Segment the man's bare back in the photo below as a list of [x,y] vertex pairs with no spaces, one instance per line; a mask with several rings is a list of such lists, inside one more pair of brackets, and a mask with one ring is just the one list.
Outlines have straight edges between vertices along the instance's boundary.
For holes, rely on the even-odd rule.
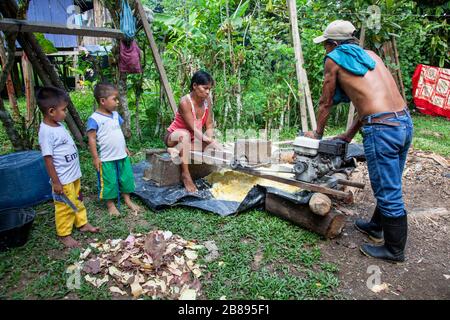
[[348,96],[353,103],[360,117],[381,112],[390,112],[401,111],[406,105],[391,74],[379,56],[369,50],[365,50],[376,63],[375,69],[366,73],[363,77],[354,75],[342,68],[336,65],[339,69],[337,73],[338,83]]

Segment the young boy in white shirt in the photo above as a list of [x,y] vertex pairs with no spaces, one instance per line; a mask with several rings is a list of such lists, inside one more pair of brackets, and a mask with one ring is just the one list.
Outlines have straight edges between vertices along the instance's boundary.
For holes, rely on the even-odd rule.
[[[141,208],[132,202],[129,194],[135,191],[134,177],[129,157],[130,153],[126,146],[125,138],[121,129],[123,120],[116,110],[119,104],[118,91],[113,85],[106,83],[100,83],[94,89],[94,95],[98,103],[98,109],[88,118],[87,128],[90,150],[93,157],[93,162],[98,174],[99,182],[99,199],[107,201],[108,212],[112,215],[117,217],[120,213],[115,205],[115,199],[118,199],[122,194],[126,204],[135,214],[141,211]],[[100,157],[97,151],[97,143],[99,147]]]
[[[77,247],[81,244],[71,236],[73,225],[82,232],[99,232],[99,228],[94,227],[88,223],[86,209],[82,201],[82,197],[80,191],[80,183],[81,173],[77,148],[72,138],[61,122],[65,120],[69,99],[66,93],[61,89],[50,87],[44,87],[37,92],[37,103],[43,115],[43,120],[40,125],[39,134],[39,142],[41,150],[45,163],[47,171],[51,179],[53,191],[60,198],[54,201],[55,207],[55,216],[56,230],[60,241],[67,247]],[[76,208],[76,212],[66,201],[62,202],[65,196]]]

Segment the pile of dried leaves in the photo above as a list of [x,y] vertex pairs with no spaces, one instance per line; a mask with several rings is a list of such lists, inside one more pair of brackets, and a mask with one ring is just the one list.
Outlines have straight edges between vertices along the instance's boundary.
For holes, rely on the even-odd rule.
[[115,295],[130,296],[137,298],[147,296],[156,299],[170,299],[193,300],[201,295],[201,284],[199,279],[202,275],[201,268],[195,261],[198,256],[196,250],[204,248],[204,246],[185,240],[169,231],[164,232],[157,230],[145,235],[138,234],[129,236],[125,239],[108,240],[103,243],[91,243],[89,248],[81,253],[79,264],[85,274],[84,279],[95,287],[99,287],[107,283],[110,291]]

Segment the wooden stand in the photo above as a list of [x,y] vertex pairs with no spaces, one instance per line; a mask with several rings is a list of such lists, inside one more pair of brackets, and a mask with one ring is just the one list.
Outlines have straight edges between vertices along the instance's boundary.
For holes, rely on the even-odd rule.
[[[147,159],[150,164],[150,168],[146,169],[144,173],[144,178],[153,182],[159,187],[175,185],[180,183],[181,173],[180,166],[174,163],[170,157],[171,156],[162,149],[158,149],[156,150],[151,150],[147,151]],[[192,179],[194,180],[205,177],[218,169],[216,167],[206,164],[190,164],[189,169]]]

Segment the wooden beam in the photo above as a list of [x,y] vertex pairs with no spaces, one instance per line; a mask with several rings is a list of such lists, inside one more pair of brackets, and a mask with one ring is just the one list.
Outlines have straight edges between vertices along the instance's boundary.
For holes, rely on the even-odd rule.
[[19,32],[35,32],[53,34],[61,34],[83,36],[98,37],[113,38],[120,39],[124,38],[124,34],[119,30],[108,28],[83,27],[79,26],[70,27],[66,25],[52,24],[41,22],[32,22],[24,20],[10,19],[0,19],[0,31]]
[[238,168],[233,170],[240,172],[266,179],[298,187],[303,189],[321,193],[328,194],[341,198],[346,199],[351,196],[351,194],[326,187],[314,184],[296,180],[282,177],[273,175],[269,175],[259,172],[256,170],[251,170],[242,168]]
[[307,111],[306,106],[306,101],[305,92],[303,86],[303,68],[301,54],[301,45],[300,38],[298,30],[298,24],[296,6],[296,0],[287,0],[288,7],[291,25],[291,29],[292,33],[296,64],[296,70],[298,85],[298,92],[300,107],[301,119],[302,131],[304,132],[308,131]]
[[140,0],[136,0],[136,4],[141,21],[150,44],[151,49],[155,64],[160,75],[160,78],[163,85],[164,90],[170,105],[175,115],[176,114],[177,108],[172,89],[168,80],[162,60],[160,56],[158,48],[155,40],[149,23],[148,22],[146,14]]

